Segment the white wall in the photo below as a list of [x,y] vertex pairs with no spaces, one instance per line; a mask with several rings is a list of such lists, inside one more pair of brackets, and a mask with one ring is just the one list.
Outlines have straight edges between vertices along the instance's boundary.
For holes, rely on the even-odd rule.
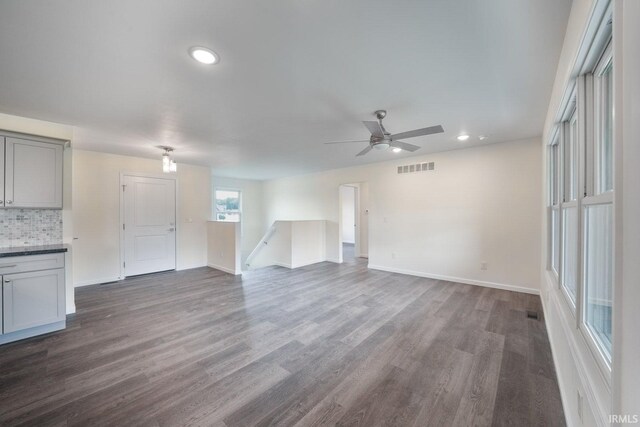
[[[547,253],[547,227],[546,217],[540,234],[544,236],[541,259],[542,281],[541,285],[547,325],[568,425],[609,425],[609,414],[640,416],[640,343],[636,329],[640,322],[640,288],[637,281],[640,273],[640,221],[640,198],[636,183],[640,182],[640,171],[637,167],[640,157],[640,144],[636,141],[640,130],[640,122],[637,118],[640,110],[640,27],[636,24],[640,18],[640,3],[636,0],[613,0],[613,21],[615,104],[615,234],[616,260],[614,286],[613,331],[613,366],[610,378],[598,367],[593,356],[557,288],[546,271]],[[569,79],[577,74],[574,70],[584,50],[590,46],[590,35],[594,32],[597,22],[594,18],[608,5],[606,0],[574,0],[569,23],[545,126],[545,136],[553,128]],[[582,423],[578,413],[576,393],[583,395]],[[542,198],[541,205],[546,207],[546,199]]]
[[215,188],[230,189],[240,190],[242,195],[242,216],[241,239],[241,255],[243,264],[252,251],[259,242],[267,227],[264,216],[263,207],[262,181],[239,179],[223,177],[219,177],[214,175],[211,180],[212,190],[212,195]]
[[342,215],[342,242],[354,244],[355,242],[355,223],[356,219],[355,204],[356,200],[355,198],[356,188],[352,186],[341,186],[340,191]]
[[209,221],[207,225],[207,251],[208,255],[207,264],[208,266],[231,274],[238,275],[242,273],[240,252],[240,224],[235,222]]
[[273,229],[269,235],[266,246],[262,241],[255,254],[250,261],[250,268],[254,269],[266,266],[276,265],[288,268],[296,268],[320,262],[326,261],[326,221],[318,220],[303,220],[299,221],[276,221],[269,227]]
[[326,221],[297,221],[291,223],[291,268],[297,268],[303,266],[325,261],[326,259]]
[[640,340],[638,336],[638,325],[640,325],[640,262],[640,193],[637,186],[640,181],[640,144],[637,139],[640,134],[640,28],[640,3],[636,0],[615,0],[614,19],[617,23],[614,29],[614,52],[616,64],[615,78],[618,82],[616,96],[616,139],[618,139],[616,157],[616,250],[623,256],[616,261],[616,289],[614,299],[614,361],[613,384],[613,412],[617,414],[637,414],[640,418]]
[[[112,281],[120,279],[120,172],[134,172],[156,174],[162,174],[160,159],[146,159],[73,149],[73,209],[74,235],[77,239],[74,243],[73,279],[76,286]],[[211,201],[210,169],[204,167],[178,164],[177,181],[177,269],[184,269],[205,266],[207,262],[207,222],[210,218]]]
[[[339,185],[357,182],[368,184],[369,206],[369,266],[399,272],[536,292],[539,286],[540,216],[539,202],[541,198],[540,139],[533,139],[414,157],[400,161],[392,161],[264,182],[266,224],[279,220],[327,219],[327,260],[338,261],[340,242],[338,222],[339,214]],[[436,161],[436,171],[398,175],[395,167],[410,162]],[[480,270],[481,262],[487,262],[487,270]]]

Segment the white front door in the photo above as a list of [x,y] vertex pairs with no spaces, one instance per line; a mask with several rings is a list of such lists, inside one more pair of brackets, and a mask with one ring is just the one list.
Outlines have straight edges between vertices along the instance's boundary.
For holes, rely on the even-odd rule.
[[167,179],[132,176],[124,175],[124,262],[124,276],[130,276],[175,269],[176,262],[175,180]]

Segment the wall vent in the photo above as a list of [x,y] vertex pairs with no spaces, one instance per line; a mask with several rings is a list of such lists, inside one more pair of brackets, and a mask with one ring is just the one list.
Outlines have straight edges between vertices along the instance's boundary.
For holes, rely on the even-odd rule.
[[397,173],[400,174],[412,173],[421,172],[431,171],[435,170],[435,162],[426,162],[424,163],[419,163],[415,164],[398,166],[397,169]]

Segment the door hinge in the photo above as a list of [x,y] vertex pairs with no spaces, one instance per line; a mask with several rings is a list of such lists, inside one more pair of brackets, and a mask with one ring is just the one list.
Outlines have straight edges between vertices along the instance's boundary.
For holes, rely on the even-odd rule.
[[126,268],[126,262],[123,262],[123,268]]
[[125,230],[125,227],[126,229],[124,222],[122,226],[123,230]]
[[126,186],[126,184],[123,184],[122,186],[122,190],[124,193]]

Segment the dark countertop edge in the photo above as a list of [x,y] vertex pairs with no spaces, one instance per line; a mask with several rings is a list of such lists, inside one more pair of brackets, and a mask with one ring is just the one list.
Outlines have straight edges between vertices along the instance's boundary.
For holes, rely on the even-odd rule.
[[63,253],[68,251],[70,245],[62,244],[58,244],[54,245],[34,246],[0,248],[0,258],[12,257],[17,256],[22,256],[37,255],[55,253]]

